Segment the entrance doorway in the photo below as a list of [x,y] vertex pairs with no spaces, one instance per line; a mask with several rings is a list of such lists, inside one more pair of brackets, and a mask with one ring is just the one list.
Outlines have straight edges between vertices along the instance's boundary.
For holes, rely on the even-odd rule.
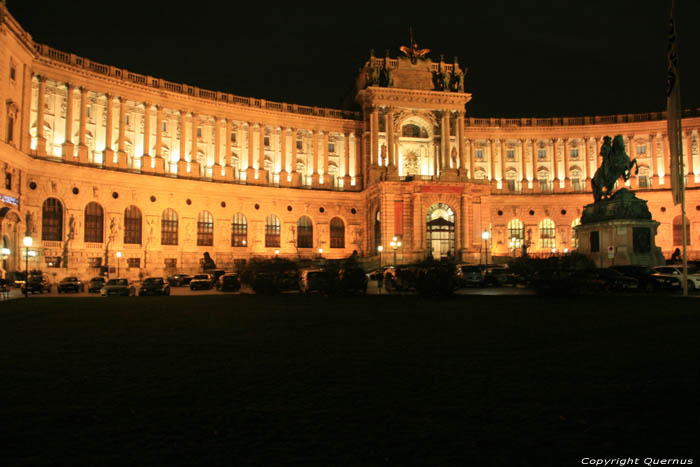
[[427,214],[427,252],[428,256],[438,260],[449,257],[454,257],[455,253],[455,224],[454,213],[450,207],[442,203],[438,203],[431,206]]

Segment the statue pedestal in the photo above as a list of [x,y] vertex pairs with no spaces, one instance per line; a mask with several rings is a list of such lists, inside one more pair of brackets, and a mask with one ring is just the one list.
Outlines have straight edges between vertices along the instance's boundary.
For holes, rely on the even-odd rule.
[[444,169],[440,174],[440,178],[439,176],[440,181],[453,182],[459,181],[459,175],[457,169]]
[[631,191],[622,188],[609,199],[599,201],[585,206],[580,225],[575,227],[578,244],[577,251],[590,257],[598,267],[608,267],[614,265],[630,265],[657,266],[665,263],[660,247],[655,246],[655,237],[660,223],[652,219],[645,200],[639,199]]

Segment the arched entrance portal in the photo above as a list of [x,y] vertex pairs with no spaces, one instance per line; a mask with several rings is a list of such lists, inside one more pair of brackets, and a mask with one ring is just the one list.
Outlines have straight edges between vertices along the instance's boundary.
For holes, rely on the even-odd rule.
[[455,253],[455,224],[454,213],[450,207],[442,203],[437,203],[430,207],[427,214],[427,250],[428,256],[438,260],[450,256],[454,257]]

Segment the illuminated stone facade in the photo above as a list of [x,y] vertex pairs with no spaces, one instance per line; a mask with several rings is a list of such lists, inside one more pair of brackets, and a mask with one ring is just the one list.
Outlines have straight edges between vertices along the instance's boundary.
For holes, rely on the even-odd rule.
[[[221,269],[232,269],[236,260],[262,256],[342,258],[356,251],[363,257],[375,257],[380,244],[389,263],[393,256],[389,243],[394,236],[400,237],[399,262],[452,254],[467,262],[483,260],[481,231],[490,230],[489,255],[508,256],[526,241],[532,254],[575,249],[572,231],[585,204],[591,202],[590,179],[599,164],[598,150],[605,135],[623,134],[629,155],[639,161],[640,171],[628,183],[647,202],[655,220],[660,222],[657,242],[667,256],[678,245],[680,208],[673,205],[669,189],[669,164],[666,125],[662,113],[595,117],[498,119],[470,118],[466,113],[471,94],[463,92],[460,64],[371,56],[357,79],[357,100],[362,112],[324,109],[236,96],[144,76],[35,43],[0,4],[0,99],[0,161],[3,167],[1,239],[10,252],[2,263],[5,271],[25,269],[21,238],[29,231],[38,255],[30,260],[30,267],[52,271],[58,279],[69,274],[87,278],[98,273],[101,266],[118,266],[130,276],[199,270],[204,251],[209,253]],[[698,145],[700,120],[693,111],[683,121],[688,187],[687,204],[690,221],[690,258],[700,256],[700,197],[696,188],[700,172]]]

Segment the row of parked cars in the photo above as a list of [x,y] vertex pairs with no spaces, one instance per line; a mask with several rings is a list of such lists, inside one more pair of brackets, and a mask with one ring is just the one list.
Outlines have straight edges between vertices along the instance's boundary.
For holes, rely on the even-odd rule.
[[[610,291],[628,291],[639,290],[647,292],[678,290],[682,288],[682,267],[677,265],[656,266],[652,268],[638,265],[623,265],[606,268],[595,268],[575,270],[551,269],[542,269],[529,276],[522,276],[503,266],[486,267],[482,265],[458,265],[457,270],[458,284],[463,287],[518,286],[546,289],[561,286],[561,282],[567,282],[567,286],[574,287],[578,290],[592,293]],[[688,275],[688,290],[700,289],[700,270],[690,268]]]

